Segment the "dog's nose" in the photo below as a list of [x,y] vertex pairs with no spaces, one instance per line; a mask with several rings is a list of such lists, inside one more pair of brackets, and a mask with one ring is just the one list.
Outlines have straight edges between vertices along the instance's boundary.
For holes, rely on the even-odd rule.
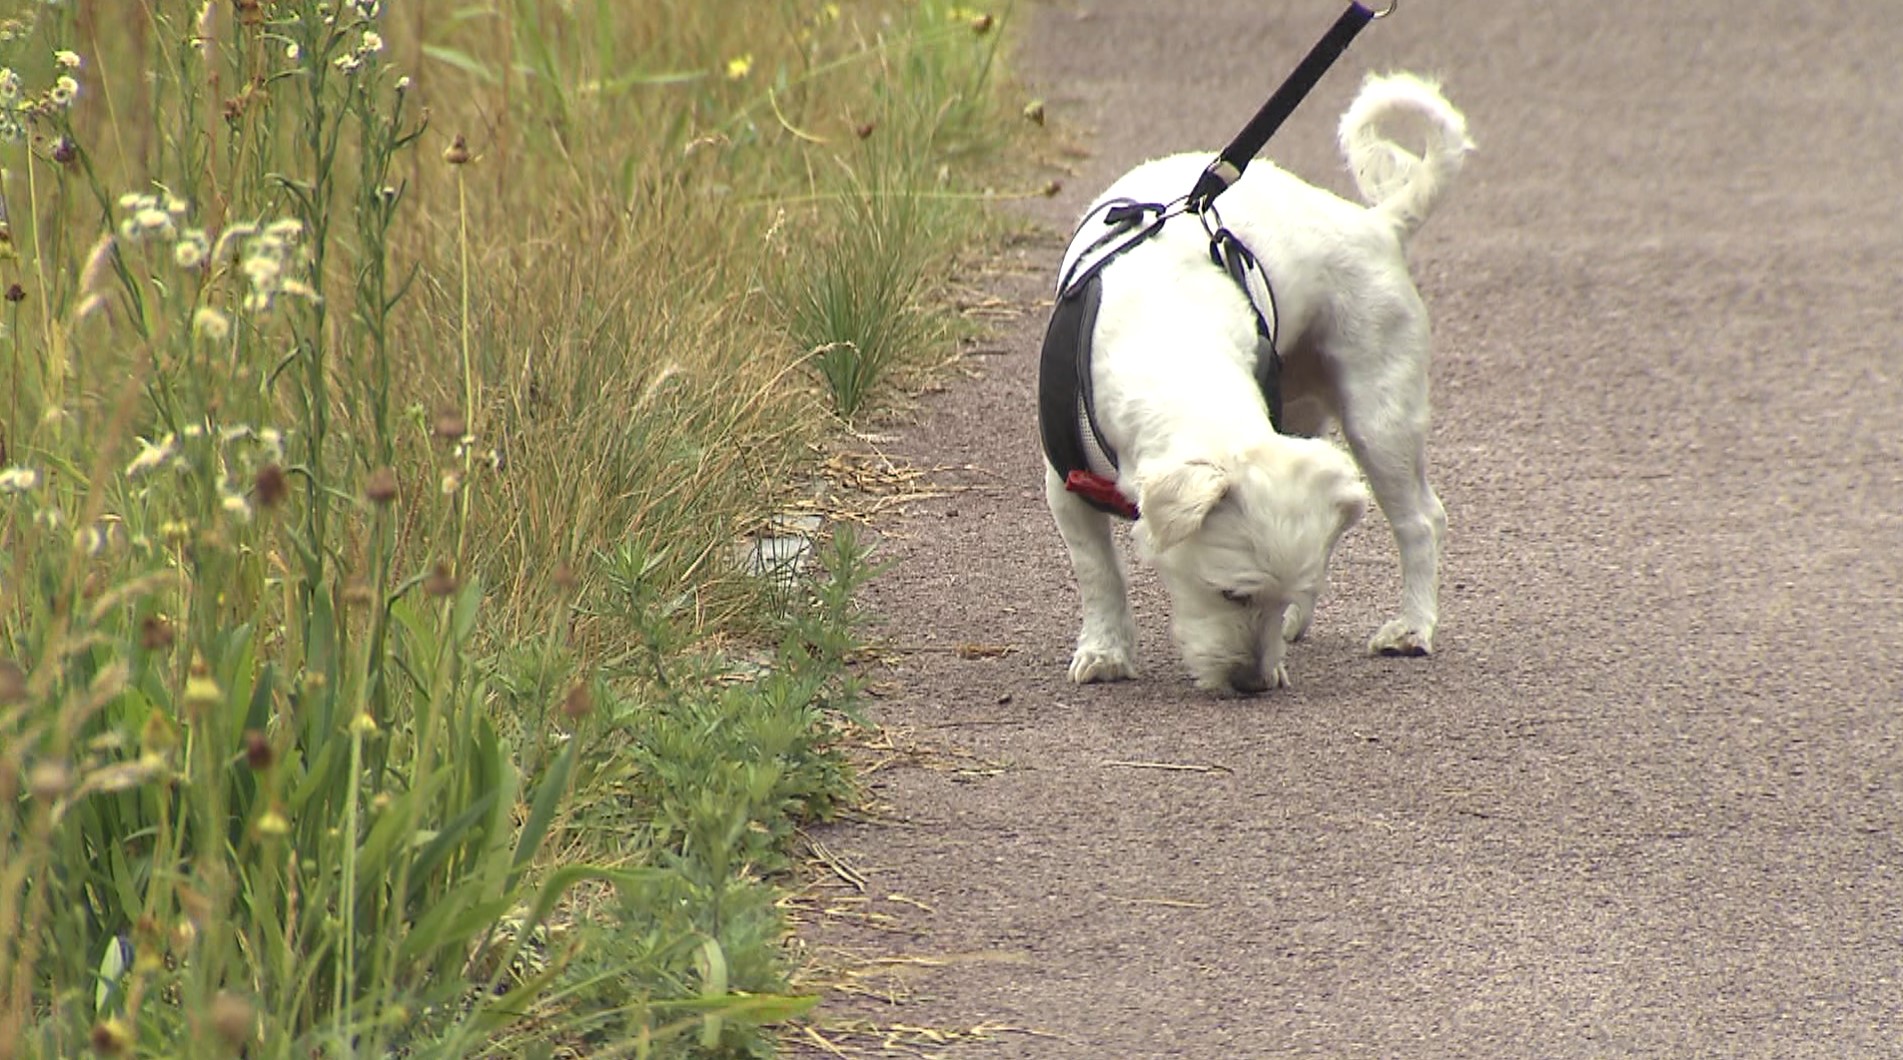
[[1245,695],[1259,694],[1267,690],[1269,686],[1258,667],[1251,664],[1237,664],[1229,670],[1228,682],[1237,693]]

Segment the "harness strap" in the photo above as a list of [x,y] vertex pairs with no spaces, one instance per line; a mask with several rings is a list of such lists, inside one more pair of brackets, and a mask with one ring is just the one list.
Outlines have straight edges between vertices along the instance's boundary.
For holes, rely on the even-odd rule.
[[1281,433],[1283,421],[1281,377],[1282,359],[1276,345],[1279,314],[1273,288],[1258,260],[1243,242],[1225,227],[1218,225],[1211,236],[1211,258],[1221,266],[1246,296],[1254,316],[1257,336],[1254,374],[1258,386],[1264,397],[1272,428]]
[[1046,458],[1068,488],[1101,512],[1133,520],[1138,517],[1136,507],[1116,490],[1114,482],[1094,470],[1085,435],[1085,425],[1114,473],[1117,456],[1097,427],[1092,409],[1090,345],[1101,300],[1100,268],[1089,270],[1058,295],[1042,346],[1039,370],[1039,415],[1041,439]]

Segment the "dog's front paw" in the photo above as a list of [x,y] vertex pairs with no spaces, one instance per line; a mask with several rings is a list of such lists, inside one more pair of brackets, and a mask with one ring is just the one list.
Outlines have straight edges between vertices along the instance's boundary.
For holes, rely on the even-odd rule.
[[1070,680],[1076,684],[1107,682],[1136,678],[1137,671],[1128,651],[1121,648],[1100,648],[1080,646],[1074,654],[1068,672]]
[[1369,641],[1370,653],[1391,656],[1426,656],[1432,653],[1432,628],[1422,629],[1402,619],[1395,619],[1383,626]]
[[1267,674],[1266,681],[1270,690],[1281,688],[1292,688],[1292,683],[1289,677],[1286,665],[1277,665]]

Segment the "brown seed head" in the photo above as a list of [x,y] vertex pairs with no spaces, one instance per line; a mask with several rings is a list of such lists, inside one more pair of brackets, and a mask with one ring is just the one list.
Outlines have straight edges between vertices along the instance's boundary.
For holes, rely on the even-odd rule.
[[0,706],[9,706],[26,701],[28,691],[26,675],[19,665],[10,659],[0,657]]
[[1037,125],[1044,126],[1046,120],[1045,105],[1043,99],[1033,100],[1026,104],[1022,111],[1023,117]]
[[862,140],[868,139],[876,131],[876,124],[869,121],[857,125],[854,130],[857,137]]
[[591,688],[586,680],[577,682],[565,696],[561,708],[563,715],[572,721],[578,721],[592,712],[594,706]]
[[71,787],[72,777],[70,768],[62,761],[50,760],[37,763],[28,771],[27,778],[28,791],[36,799],[49,802],[59,798]]
[[141,731],[141,748],[148,753],[164,754],[176,748],[179,743],[179,731],[170,718],[160,710],[155,708],[148,712],[147,719]]
[[1063,185],[1061,181],[1055,180],[1051,180],[1046,185],[1043,190],[1044,197],[1054,197],[1060,193],[1063,189]]
[[349,607],[360,607],[367,606],[374,602],[375,598],[372,588],[368,583],[360,579],[353,579],[345,584],[342,594],[342,600]]
[[161,616],[149,615],[140,621],[139,644],[142,649],[148,651],[159,651],[169,649],[176,640],[175,630],[171,623]]
[[254,491],[257,502],[260,506],[268,509],[276,507],[284,501],[289,491],[288,479],[282,467],[275,463],[269,463],[259,469],[254,480]]
[[8,285],[4,294],[5,300],[10,303],[18,303],[25,299],[26,293],[22,285],[16,281]]
[[987,13],[981,13],[972,18],[971,27],[974,34],[982,36],[990,32],[994,25],[993,16]]
[[437,439],[454,443],[460,441],[467,433],[466,420],[460,412],[452,409],[439,413],[432,426],[432,434]]
[[71,164],[77,157],[78,151],[76,143],[69,137],[61,136],[54,144],[51,152],[51,156],[54,162],[61,165]]
[[175,889],[180,908],[194,923],[203,924],[209,920],[213,907],[211,899],[203,893],[185,884],[181,884]]
[[111,1017],[94,1025],[88,1038],[94,1051],[101,1055],[111,1057],[126,1055],[132,1046],[133,1038],[130,1028],[119,1017]]
[[457,582],[446,562],[438,561],[423,581],[423,587],[429,595],[437,597],[447,597],[457,590]]
[[398,497],[398,481],[394,469],[386,466],[374,470],[365,481],[365,496],[378,506],[385,506],[393,502]]
[[452,144],[444,151],[443,158],[448,164],[459,166],[468,163],[471,157],[465,138],[461,133],[454,137]]
[[271,768],[275,761],[275,750],[267,734],[257,729],[249,729],[244,734],[244,755],[247,766],[254,771],[261,772]]
[[253,1005],[242,997],[229,991],[220,991],[214,997],[210,1006],[210,1022],[216,1033],[235,1054],[253,1042],[256,1026],[256,1014]]

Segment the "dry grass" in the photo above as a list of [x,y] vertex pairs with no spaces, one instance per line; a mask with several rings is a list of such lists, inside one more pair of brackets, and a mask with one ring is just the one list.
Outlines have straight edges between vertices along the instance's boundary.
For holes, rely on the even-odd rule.
[[[0,123],[1,288],[0,471],[0,949],[0,1055],[59,1055],[74,1043],[209,1055],[238,1042],[258,1056],[406,1042],[456,1056],[529,1009],[578,1040],[640,1028],[617,1053],[728,1048],[805,1003],[783,995],[770,883],[794,824],[849,794],[829,719],[852,698],[850,607],[821,586],[799,600],[735,568],[734,539],[811,500],[828,436],[910,365],[941,363],[957,320],[919,279],[942,271],[985,227],[965,188],[1015,125],[990,91],[997,25],[937,0],[641,0],[211,0],[33,3],[0,30],[0,66],[16,71],[33,106]],[[515,962],[564,888],[612,880],[620,923],[591,944]],[[756,680],[705,647],[769,630],[781,638]],[[475,975],[493,1001],[482,1013],[431,1007]],[[592,959],[586,981],[550,984]],[[893,324],[876,351],[865,326]]]

